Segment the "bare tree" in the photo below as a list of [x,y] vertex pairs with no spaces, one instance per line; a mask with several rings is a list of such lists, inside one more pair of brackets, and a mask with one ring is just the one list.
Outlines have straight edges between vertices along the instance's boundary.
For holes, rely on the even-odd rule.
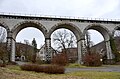
[[115,37],[120,38],[120,30],[115,30],[114,37],[117,38]]
[[91,53],[90,48],[91,44],[90,46],[91,42],[90,34],[87,30],[85,37],[85,46],[87,50],[88,53],[90,54]]
[[89,31],[87,31],[85,37],[85,46],[87,50],[83,57],[83,59],[84,65],[89,66],[101,66],[102,64],[100,60],[101,57],[100,57],[99,53],[95,52],[97,51],[93,49],[93,50],[91,50],[92,48],[91,47],[93,46],[93,42],[91,40]]
[[61,49],[66,50],[66,48],[69,48],[76,47],[77,43],[76,45],[76,39],[74,34],[70,32],[65,29],[60,29],[62,30],[59,30],[53,33],[53,41],[55,48],[59,51],[63,50]]
[[90,32],[88,30],[85,35],[85,46],[87,50],[87,52],[91,53],[89,52],[92,52],[90,50],[93,45],[94,47],[94,43],[95,42],[91,41]]
[[120,37],[120,30],[116,30],[114,34],[114,37]]
[[7,55],[6,46],[4,42],[5,42],[6,38],[6,30],[2,27],[0,27],[0,61],[1,59],[2,63],[5,63],[6,58],[7,60]]
[[0,27],[0,43],[5,42],[6,38],[6,30],[2,27]]

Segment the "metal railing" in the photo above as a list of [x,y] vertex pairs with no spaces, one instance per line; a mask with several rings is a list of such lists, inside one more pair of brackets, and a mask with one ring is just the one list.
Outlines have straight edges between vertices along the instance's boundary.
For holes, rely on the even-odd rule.
[[10,13],[4,12],[0,12],[0,15],[11,15],[20,16],[24,16],[37,17],[43,17],[56,18],[60,18],[73,19],[77,19],[90,20],[94,20],[107,21],[120,21],[120,19],[113,19],[99,18],[93,18],[85,17],[81,17],[67,16],[63,16],[49,15],[44,15],[36,14],[32,14],[18,13]]

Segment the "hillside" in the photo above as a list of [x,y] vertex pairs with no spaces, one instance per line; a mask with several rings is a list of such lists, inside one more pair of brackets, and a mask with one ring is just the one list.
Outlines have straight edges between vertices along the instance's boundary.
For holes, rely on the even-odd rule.
[[[103,41],[99,43],[93,46],[92,45],[92,49],[97,51],[106,53],[106,46],[105,41]],[[115,39],[114,40],[118,51],[120,51],[120,46],[119,41],[120,43],[120,37],[115,37]]]
[[[27,61],[31,60],[33,52],[33,47],[30,45],[29,45],[22,43],[17,42],[16,45],[16,50],[15,48],[16,53],[15,54],[15,58],[16,60],[20,60],[21,55],[23,58],[23,60]],[[2,47],[6,48],[6,43],[0,43],[0,47]]]

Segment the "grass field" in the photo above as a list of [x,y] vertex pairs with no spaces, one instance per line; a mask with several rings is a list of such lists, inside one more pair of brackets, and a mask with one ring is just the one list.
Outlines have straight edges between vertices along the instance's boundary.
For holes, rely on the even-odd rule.
[[5,68],[0,67],[0,79],[120,79],[120,73],[118,72],[103,72],[89,71],[82,71],[69,73],[61,74],[52,74],[38,73],[30,71],[23,71],[18,67],[20,66],[9,66]]

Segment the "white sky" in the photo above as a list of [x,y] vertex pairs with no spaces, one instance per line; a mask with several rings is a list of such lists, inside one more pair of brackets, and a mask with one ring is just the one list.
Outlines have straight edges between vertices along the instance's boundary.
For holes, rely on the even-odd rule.
[[[66,16],[85,17],[94,18],[103,18],[116,19],[120,19],[120,0],[0,0],[0,12],[19,13],[33,14],[48,15]],[[24,30],[21,31],[22,35],[20,35],[20,32],[16,39],[17,41],[21,40],[21,41],[25,39],[30,41],[34,38],[36,38],[37,42],[38,44],[39,42],[39,47],[41,45],[40,42],[41,44],[44,40],[41,42],[42,35],[39,35],[42,33],[38,33],[35,31],[33,36],[30,36],[33,38],[24,38],[30,35],[25,36],[25,34],[31,34],[28,32],[32,32],[29,30],[24,29]],[[97,38],[97,40],[95,39],[97,42],[98,40]],[[94,33],[92,34],[97,34],[95,33]],[[31,30],[33,31],[35,30]],[[24,31],[25,30],[27,31]],[[39,41],[38,40],[39,38]]]

